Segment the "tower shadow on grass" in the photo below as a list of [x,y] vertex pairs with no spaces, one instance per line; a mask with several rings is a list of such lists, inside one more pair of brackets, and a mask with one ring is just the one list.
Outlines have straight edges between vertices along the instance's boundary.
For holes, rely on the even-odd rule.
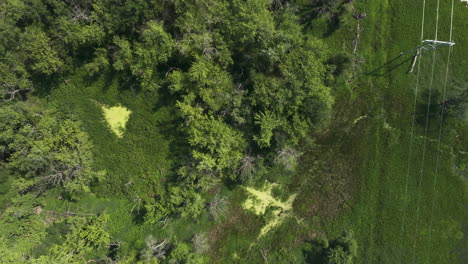
[[375,76],[380,77],[384,76],[403,65],[412,60],[414,58],[412,57],[413,56],[400,54],[377,68],[372,70],[368,72],[363,73],[363,74],[371,76]]
[[411,56],[404,56],[408,54],[406,53],[401,53],[401,54],[389,60],[382,65],[374,69],[356,74],[351,78],[354,79],[362,75],[381,77],[385,76],[394,70],[398,68],[404,64],[412,60],[414,58]]

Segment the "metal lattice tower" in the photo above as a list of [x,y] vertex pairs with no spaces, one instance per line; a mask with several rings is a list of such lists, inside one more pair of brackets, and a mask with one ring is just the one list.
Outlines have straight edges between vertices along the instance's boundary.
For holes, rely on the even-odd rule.
[[434,50],[440,47],[445,46],[451,47],[455,45],[455,43],[450,41],[427,40],[426,40],[423,40],[421,45],[406,52],[400,54],[400,56],[411,52],[415,50],[416,50],[416,54],[414,55],[412,64],[410,69],[409,72],[412,72],[413,70],[418,56],[429,51]]

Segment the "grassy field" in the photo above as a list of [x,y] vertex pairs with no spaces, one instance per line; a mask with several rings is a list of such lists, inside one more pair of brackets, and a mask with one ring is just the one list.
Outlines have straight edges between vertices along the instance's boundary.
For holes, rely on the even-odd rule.
[[[369,16],[362,22],[363,30],[358,53],[363,56],[362,71],[369,73],[357,77],[355,92],[358,103],[354,102],[352,106],[360,108],[361,112],[349,113],[344,117],[338,113],[337,118],[353,120],[361,115],[367,116],[353,128],[345,142],[330,146],[344,150],[353,169],[353,173],[358,180],[358,189],[354,204],[334,221],[328,223],[325,228],[327,233],[337,235],[343,230],[350,229],[355,231],[358,238],[359,252],[357,263],[456,263],[454,251],[462,236],[461,227],[464,217],[463,205],[464,189],[462,179],[453,174],[454,160],[452,146],[456,143],[450,131],[454,128],[449,121],[443,131],[438,172],[434,172],[437,164],[439,120],[435,117],[429,119],[427,138],[424,137],[426,91],[430,85],[432,58],[432,52],[424,54],[421,63],[416,124],[412,142],[411,140],[412,114],[416,74],[406,74],[410,64],[407,56],[399,58],[383,68],[379,68],[403,52],[419,45],[420,38],[422,1],[359,1],[356,8]],[[453,51],[449,86],[467,82],[467,75],[462,73],[468,68],[467,61],[462,55],[468,52],[466,24],[468,13],[460,2],[456,2],[454,26],[454,40],[457,44]],[[440,48],[436,54],[433,88],[441,93],[444,86],[447,48]],[[440,1],[439,39],[448,39],[450,12],[450,1]],[[436,1],[427,1],[426,8],[425,38],[434,38]],[[409,158],[409,148],[412,143],[412,154]]]

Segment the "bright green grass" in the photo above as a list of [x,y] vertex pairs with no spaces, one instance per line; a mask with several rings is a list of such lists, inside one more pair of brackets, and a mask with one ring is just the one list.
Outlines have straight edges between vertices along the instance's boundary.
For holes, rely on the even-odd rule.
[[249,196],[245,201],[242,206],[245,210],[249,210],[257,215],[265,215],[267,208],[276,207],[276,209],[272,210],[271,218],[261,230],[259,237],[265,236],[268,232],[280,225],[285,219],[285,218],[290,216],[288,211],[292,210],[292,205],[295,199],[296,194],[292,194],[287,201],[282,201],[273,195],[272,190],[278,187],[278,184],[270,183],[266,182],[262,189],[257,189],[250,187],[245,187],[245,191],[248,192]]
[[108,124],[110,128],[118,137],[122,138],[125,131],[125,127],[131,113],[131,111],[124,107],[120,106],[111,106],[113,107],[102,106],[102,110],[104,114],[104,117]]

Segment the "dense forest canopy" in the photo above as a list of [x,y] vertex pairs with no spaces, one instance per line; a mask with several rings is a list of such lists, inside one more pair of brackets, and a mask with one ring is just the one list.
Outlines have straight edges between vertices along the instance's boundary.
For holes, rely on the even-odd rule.
[[[328,27],[328,35],[343,27],[352,27],[366,16],[354,8],[352,1],[224,0],[5,0],[0,6],[0,180],[0,263],[231,263],[310,263],[353,263],[359,247],[353,230],[345,229],[330,238],[322,232],[307,231],[308,235],[298,235],[306,217],[312,226],[321,221],[309,214],[311,199],[307,197],[310,174],[335,174],[341,165],[322,173],[323,161],[312,156],[330,157],[314,142],[326,137],[331,129],[343,134],[337,141],[344,144],[358,122],[369,117],[364,113],[352,122],[338,120],[337,115],[354,104],[353,81],[359,70],[359,58],[349,50],[339,50],[308,30],[318,21]],[[433,111],[450,108],[455,117],[463,116],[467,87],[459,84],[445,102],[433,101]],[[319,180],[320,189],[342,189],[349,179],[344,179],[353,169],[351,165],[338,175],[338,185]],[[279,238],[259,233],[261,228],[288,234],[286,239],[293,247],[275,245]],[[459,223],[452,219],[445,223],[449,238],[460,236]],[[330,195],[341,209],[348,206],[346,199],[355,189],[349,188],[341,197]],[[252,206],[253,213],[242,209],[246,195],[261,205]],[[224,235],[223,228],[251,236],[240,243],[238,236]],[[337,158],[342,156],[340,147],[333,147]],[[285,226],[295,226],[289,234]],[[336,101],[345,102],[335,109]]]

